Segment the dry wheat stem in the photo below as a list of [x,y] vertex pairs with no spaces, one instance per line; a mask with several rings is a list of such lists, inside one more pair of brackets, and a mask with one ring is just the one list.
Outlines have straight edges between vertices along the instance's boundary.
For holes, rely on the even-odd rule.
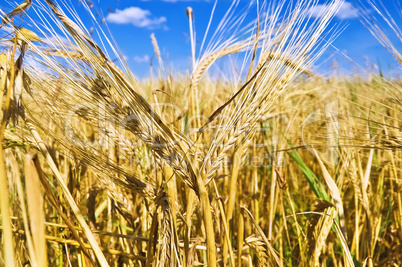
[[35,139],[37,144],[43,155],[46,158],[47,162],[54,173],[56,178],[57,178],[58,182],[62,189],[67,201],[75,215],[83,230],[101,266],[105,267],[109,266],[109,265],[97,242],[88,226],[75,202],[68,189],[64,182],[64,180],[60,174],[57,168],[44,143],[41,139],[39,135],[36,131],[34,126],[30,123],[28,119],[26,119],[26,124]]

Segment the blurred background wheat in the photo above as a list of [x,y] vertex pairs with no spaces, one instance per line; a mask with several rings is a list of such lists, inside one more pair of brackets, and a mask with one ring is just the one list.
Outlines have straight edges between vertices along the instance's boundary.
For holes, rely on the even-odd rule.
[[[341,32],[340,28],[327,28],[344,1],[329,1],[319,16],[313,17],[309,11],[318,1],[256,1],[242,14],[233,3],[216,29],[210,29],[213,38],[203,40],[200,49],[196,43],[193,9],[187,8],[192,54],[192,70],[184,74],[170,72],[154,34],[149,42],[155,53],[157,75],[141,81],[132,74],[109,34],[92,13],[93,7],[86,2],[81,3],[96,24],[88,30],[70,1],[26,0],[1,13],[0,40],[0,102],[2,106],[0,137],[1,266],[355,266],[400,266],[402,262],[401,246],[402,198],[400,187],[401,162],[401,81],[373,73],[366,76],[324,76],[312,71],[314,63]],[[361,12],[361,21],[400,63],[401,56],[394,41],[400,39],[398,24],[381,4],[368,0],[367,5],[376,12]],[[229,66],[237,78],[227,80],[214,77],[207,70],[221,58],[237,54],[242,60]],[[245,23],[246,12],[256,14],[253,23]]]

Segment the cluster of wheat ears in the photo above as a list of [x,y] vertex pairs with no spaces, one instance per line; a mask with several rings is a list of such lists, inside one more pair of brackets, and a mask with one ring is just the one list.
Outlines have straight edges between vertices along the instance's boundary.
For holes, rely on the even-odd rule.
[[[0,130],[0,235],[1,241],[0,266],[326,266],[398,266],[402,264],[402,193],[401,189],[402,157],[400,82],[372,73],[344,78],[337,76],[323,77],[312,70],[314,62],[341,32],[338,28],[327,29],[343,1],[331,1],[323,6],[320,16],[312,17],[310,11],[319,1],[253,1],[245,12],[238,12],[239,1],[235,0],[215,30],[209,27],[201,44],[196,41],[191,8],[187,9],[191,38],[192,70],[185,75],[171,72],[160,51],[154,34],[150,40],[137,40],[154,46],[155,56],[149,80],[141,81],[132,75],[107,31],[87,2],[81,3],[95,23],[89,31],[85,28],[71,2],[64,0],[25,0],[9,10],[0,10],[0,101],[2,108]],[[362,4],[361,21],[398,61],[402,63],[402,56],[393,42],[402,36],[395,20],[382,5],[369,1]],[[210,76],[207,71],[216,62],[226,62],[224,78]],[[255,16],[252,24],[247,16]]]

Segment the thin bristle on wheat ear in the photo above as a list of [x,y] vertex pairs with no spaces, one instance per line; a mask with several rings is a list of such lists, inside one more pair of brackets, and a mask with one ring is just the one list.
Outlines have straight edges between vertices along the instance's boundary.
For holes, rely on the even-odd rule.
[[[362,2],[361,5],[360,11],[362,14],[361,18],[364,25],[371,33],[388,51],[398,62],[402,66],[402,55],[396,42],[402,43],[402,38],[400,26],[398,25],[389,12],[382,3],[376,3],[371,0],[366,1],[367,5]],[[376,16],[381,17],[377,20]]]
[[[313,50],[315,45],[318,41],[319,37],[342,2],[343,1],[333,3],[328,9],[328,14],[313,23],[317,28],[317,33],[310,28],[291,36],[292,29],[304,20],[306,15],[300,10],[310,5],[303,3],[299,3],[298,9],[289,15],[289,17],[286,21],[284,32],[290,31],[279,38],[278,43],[272,44],[264,45],[257,65],[259,68],[255,69],[254,74],[230,99],[213,112],[208,121],[209,123],[221,113],[229,118],[224,122],[222,121],[213,141],[204,159],[204,163],[200,169],[204,171],[210,162],[214,162],[215,167],[211,168],[212,174],[216,169],[216,165],[220,163],[225,155],[226,148],[219,152],[217,157],[213,156],[218,149],[224,144],[227,149],[228,145],[224,143],[229,139],[229,146],[237,142],[241,143],[251,138],[254,129],[257,125],[257,121],[260,116],[270,110],[274,102],[298,73],[302,70],[307,68],[313,61],[307,59],[305,55]],[[276,32],[268,26],[259,37],[273,35],[274,37],[282,34]],[[253,47],[254,43],[252,39],[242,44]],[[230,104],[235,112],[226,112]],[[286,46],[286,43],[292,41],[294,46]],[[266,57],[266,53],[270,53],[273,57]],[[291,57],[296,58],[288,62]],[[241,140],[237,139],[242,136]],[[232,103],[236,100],[236,104]]]
[[[119,69],[110,61],[99,46],[81,29],[72,21],[65,16],[62,12],[54,3],[47,1],[56,16],[68,30],[73,38],[80,46],[87,61],[92,63],[86,65],[91,68],[114,88],[113,96],[104,95],[100,95],[96,92],[92,92],[85,88],[77,85],[68,74],[56,69],[66,80],[70,80],[72,85],[77,86],[77,90],[82,91],[84,96],[96,93],[104,101],[112,106],[121,103],[129,104],[131,111],[126,115],[131,121],[123,118],[123,121],[127,120],[126,129],[132,132],[153,149],[160,158],[168,163],[179,176],[198,194],[198,187],[194,171],[188,158],[187,154],[180,144],[176,142],[177,137],[183,139],[181,134],[172,131],[162,120],[145,99],[135,91]],[[55,66],[52,58],[45,56],[39,49],[35,52],[41,53],[47,63],[51,67]],[[124,114],[125,106],[117,106]],[[93,105],[95,115],[98,107]],[[79,68],[73,71],[83,72]],[[122,120],[119,116],[117,119]],[[111,104],[111,100],[115,100]]]

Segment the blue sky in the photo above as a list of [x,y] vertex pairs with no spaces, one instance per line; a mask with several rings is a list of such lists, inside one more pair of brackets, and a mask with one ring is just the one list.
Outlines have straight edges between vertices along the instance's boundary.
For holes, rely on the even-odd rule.
[[[154,53],[150,35],[154,33],[166,64],[172,67],[174,71],[184,72],[191,67],[191,53],[188,20],[186,14],[186,7],[192,7],[194,14],[194,22],[197,35],[197,46],[201,43],[215,0],[91,0],[93,4],[93,12],[99,14],[98,18],[100,22],[103,16],[120,50],[134,74],[144,78],[149,75],[150,61]],[[343,29],[339,36],[317,62],[317,70],[323,74],[330,74],[333,70],[333,63],[335,59],[338,63],[338,73],[345,74],[358,72],[363,73],[367,70],[376,70],[379,64],[386,73],[388,69],[397,70],[399,65],[393,58],[369,32],[360,22],[358,14],[358,0],[347,0],[343,5],[332,22],[330,26],[336,26]],[[231,4],[233,0],[218,0],[211,29],[215,28]],[[80,11],[80,0],[70,0],[75,5],[85,24],[91,27],[90,21],[86,19],[85,12]],[[400,8],[391,3],[395,1],[383,1],[385,6],[391,13],[400,13]],[[322,1],[311,13],[317,16],[326,1]],[[238,11],[244,8],[251,2],[247,0],[240,0]],[[251,21],[254,17],[252,11],[246,20]],[[401,21],[401,17],[397,14],[396,21]],[[290,5],[291,1],[285,1],[285,6]],[[374,11],[367,9],[369,13]]]
[[[105,11],[106,20],[120,48],[124,54],[131,69],[140,76],[146,76],[149,72],[149,60],[154,53],[150,38],[151,33],[155,34],[163,56],[176,70],[182,71],[189,68],[191,64],[190,59],[191,54],[190,45],[188,21],[186,14],[186,7],[191,6],[194,12],[198,43],[202,40],[215,0],[197,0],[150,0],[146,1],[122,0],[116,2],[100,0],[101,9],[120,10],[117,14]],[[338,73],[344,74],[358,72],[363,73],[367,70],[375,70],[380,66],[386,73],[388,69],[398,69],[398,64],[386,50],[369,32],[362,24],[359,18],[358,5],[357,1],[350,0],[345,2],[338,12],[331,25],[336,25],[343,29],[339,36],[333,43],[333,47],[328,48],[324,55],[317,63],[321,72],[328,74],[332,72],[335,59],[338,63]],[[215,27],[230,5],[232,0],[219,0],[215,11],[214,20],[211,28]],[[389,1],[383,1],[389,11],[394,12],[397,8]],[[325,3],[324,1],[313,10],[313,15],[318,13]],[[240,1],[240,6],[246,6],[250,1]],[[351,63],[351,59],[358,64]]]

